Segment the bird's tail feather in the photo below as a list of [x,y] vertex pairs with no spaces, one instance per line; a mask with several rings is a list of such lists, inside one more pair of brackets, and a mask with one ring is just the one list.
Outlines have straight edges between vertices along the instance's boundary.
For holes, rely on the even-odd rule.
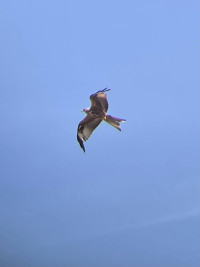
[[126,121],[125,119],[121,119],[119,118],[113,117],[110,115],[106,115],[105,121],[117,129],[121,131],[120,124],[122,122]]

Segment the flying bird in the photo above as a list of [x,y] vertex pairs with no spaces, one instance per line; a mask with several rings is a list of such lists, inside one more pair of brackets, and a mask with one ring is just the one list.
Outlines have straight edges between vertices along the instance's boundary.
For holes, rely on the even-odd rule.
[[89,108],[84,108],[82,111],[86,113],[88,115],[79,123],[77,131],[77,139],[80,145],[84,152],[85,152],[84,141],[87,141],[90,136],[92,133],[96,128],[103,120],[113,126],[117,129],[121,131],[120,124],[120,123],[125,121],[125,119],[115,118],[117,117],[112,117],[111,115],[107,115],[108,105],[107,97],[105,93],[106,92],[112,90],[107,88],[100,90],[90,96],[91,103],[91,107]]

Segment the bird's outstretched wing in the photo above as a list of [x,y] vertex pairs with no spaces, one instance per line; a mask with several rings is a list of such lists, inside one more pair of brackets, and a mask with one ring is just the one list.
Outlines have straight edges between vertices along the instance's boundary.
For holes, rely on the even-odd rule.
[[85,148],[83,142],[87,140],[98,125],[101,123],[102,119],[100,118],[95,118],[89,115],[88,115],[79,123],[77,131],[77,139],[80,145],[84,152],[85,152]]
[[92,104],[90,110],[94,113],[106,113],[108,109],[108,104],[107,97],[105,93],[106,92],[112,89],[104,88],[106,89],[100,90],[90,96],[91,104]]

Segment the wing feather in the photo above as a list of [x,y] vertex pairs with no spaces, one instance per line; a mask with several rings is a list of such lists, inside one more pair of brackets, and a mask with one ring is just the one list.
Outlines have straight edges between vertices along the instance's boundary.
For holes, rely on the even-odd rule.
[[112,89],[104,88],[106,89],[100,90],[90,96],[91,104],[92,104],[90,110],[93,111],[98,111],[100,113],[106,113],[108,109],[108,105],[107,96],[105,93],[106,92]]
[[84,146],[83,141],[87,141],[90,136],[92,133],[101,122],[103,120],[99,118],[95,118],[89,115],[88,115],[79,123],[77,133],[77,139],[80,145],[84,152],[85,152],[85,150]]

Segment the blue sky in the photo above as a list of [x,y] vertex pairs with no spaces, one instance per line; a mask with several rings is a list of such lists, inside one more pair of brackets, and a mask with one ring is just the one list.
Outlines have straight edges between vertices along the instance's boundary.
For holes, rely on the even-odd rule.
[[[199,21],[200,10],[198,1],[37,1],[19,1],[2,1],[0,11],[1,52],[0,57],[0,115],[1,119],[0,180],[0,265],[8,267],[41,267],[45,266],[52,267],[68,266],[73,267],[134,267],[169,267],[198,267],[200,260],[200,208],[199,203],[200,189],[199,170],[200,150],[200,122],[199,118],[200,80],[199,74],[200,46]],[[78,124],[83,118],[82,108],[90,106],[89,95],[106,87],[113,89],[107,93],[109,104],[109,114],[127,119],[119,132],[105,123],[101,124],[85,144],[86,154],[82,152],[76,140],[76,132]]]

